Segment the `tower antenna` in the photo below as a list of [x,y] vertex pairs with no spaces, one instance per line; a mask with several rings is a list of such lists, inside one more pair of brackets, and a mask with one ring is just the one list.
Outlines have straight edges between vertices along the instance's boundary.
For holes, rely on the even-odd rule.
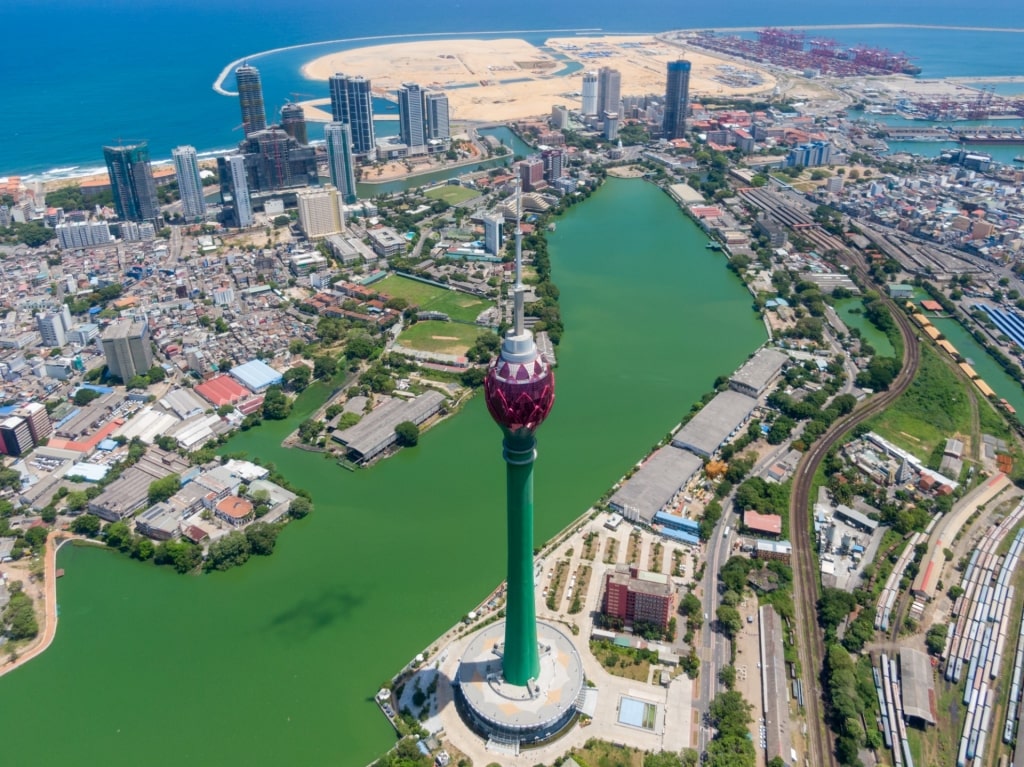
[[513,288],[514,294],[514,318],[513,331],[516,336],[522,336],[524,332],[524,306],[525,288],[522,281],[522,250],[521,209],[521,181],[517,178],[515,203],[516,213],[515,246],[515,283]]

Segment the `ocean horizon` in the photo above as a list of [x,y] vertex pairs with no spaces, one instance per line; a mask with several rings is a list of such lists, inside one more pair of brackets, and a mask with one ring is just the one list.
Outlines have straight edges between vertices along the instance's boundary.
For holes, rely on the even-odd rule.
[[[395,37],[516,36],[538,43],[555,33],[518,30],[599,30],[604,33],[654,33],[672,29],[845,24],[963,24],[962,3],[914,0],[899,4],[864,0],[853,10],[805,0],[787,0],[740,14],[716,8],[681,8],[656,0],[635,0],[627,16],[610,0],[593,0],[584,12],[526,0],[515,5],[515,13],[456,2],[442,10],[406,0],[393,0],[385,25],[374,8],[333,7],[313,0],[292,0],[287,17],[267,0],[250,0],[243,14],[228,0],[37,0],[5,10],[8,30],[40,30],[39,34],[15,34],[8,43],[9,58],[20,63],[18,75],[8,79],[3,92],[8,118],[0,127],[0,175],[39,175],[53,170],[70,176],[103,170],[102,146],[123,141],[148,140],[153,161],[168,160],[172,146],[190,144],[207,157],[232,149],[241,138],[237,99],[214,92],[213,84],[230,63],[248,57],[261,71],[269,121],[286,101],[328,97],[325,83],[304,79],[301,65],[333,51],[394,41]],[[961,31],[914,28],[831,29],[826,34],[845,45],[864,43],[907,52],[922,69],[922,77],[974,77],[1024,75],[1018,52],[1024,39],[1024,6],[992,0],[972,5],[972,23],[1016,31]],[[267,53],[296,44],[310,47]],[[227,77],[225,87],[234,90],[233,76]],[[389,39],[354,40],[373,36]]]

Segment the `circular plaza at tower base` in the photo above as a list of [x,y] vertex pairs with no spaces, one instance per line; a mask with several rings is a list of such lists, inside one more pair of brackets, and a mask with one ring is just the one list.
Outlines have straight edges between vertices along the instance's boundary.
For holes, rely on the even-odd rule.
[[484,627],[469,643],[461,659],[455,682],[455,696],[460,714],[470,727],[479,734],[494,741],[527,745],[552,739],[574,720],[585,681],[581,658],[569,638],[559,630],[546,623],[537,623],[537,630],[540,653],[540,677],[525,686],[507,684],[503,679],[501,650],[506,624],[502,621]]

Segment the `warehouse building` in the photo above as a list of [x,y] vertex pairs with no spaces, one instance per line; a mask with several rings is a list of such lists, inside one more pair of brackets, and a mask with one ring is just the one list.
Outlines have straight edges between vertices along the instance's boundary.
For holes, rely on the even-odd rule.
[[235,367],[229,371],[229,375],[252,392],[261,392],[273,385],[280,385],[283,379],[282,374],[262,361],[257,359]]
[[729,382],[730,388],[735,391],[756,398],[760,396],[781,372],[790,358],[784,353],[770,348],[762,348],[756,354],[737,370]]
[[702,467],[702,460],[692,453],[669,445],[659,449],[614,493],[609,502],[610,507],[619,512],[627,519],[633,522],[651,523],[656,513],[667,505],[676,494],[682,490]]
[[360,463],[370,460],[395,444],[397,440],[395,429],[400,423],[407,421],[419,425],[440,411],[445,399],[439,392],[430,390],[408,401],[396,398],[390,399],[368,414],[356,425],[344,430],[335,430],[332,435],[333,439],[346,447],[353,459]]
[[727,390],[718,394],[673,436],[672,445],[692,452],[699,456],[710,457],[738,430],[746,423],[756,404],[756,400],[751,397],[732,390]]

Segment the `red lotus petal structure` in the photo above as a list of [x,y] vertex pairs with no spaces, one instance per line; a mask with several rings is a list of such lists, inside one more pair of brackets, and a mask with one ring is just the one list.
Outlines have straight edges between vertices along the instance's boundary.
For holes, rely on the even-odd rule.
[[539,356],[528,363],[516,363],[499,358],[491,365],[484,383],[485,396],[488,409],[494,420],[505,429],[512,432],[526,431],[533,432],[550,413],[555,397],[555,383],[553,373],[543,357]]

